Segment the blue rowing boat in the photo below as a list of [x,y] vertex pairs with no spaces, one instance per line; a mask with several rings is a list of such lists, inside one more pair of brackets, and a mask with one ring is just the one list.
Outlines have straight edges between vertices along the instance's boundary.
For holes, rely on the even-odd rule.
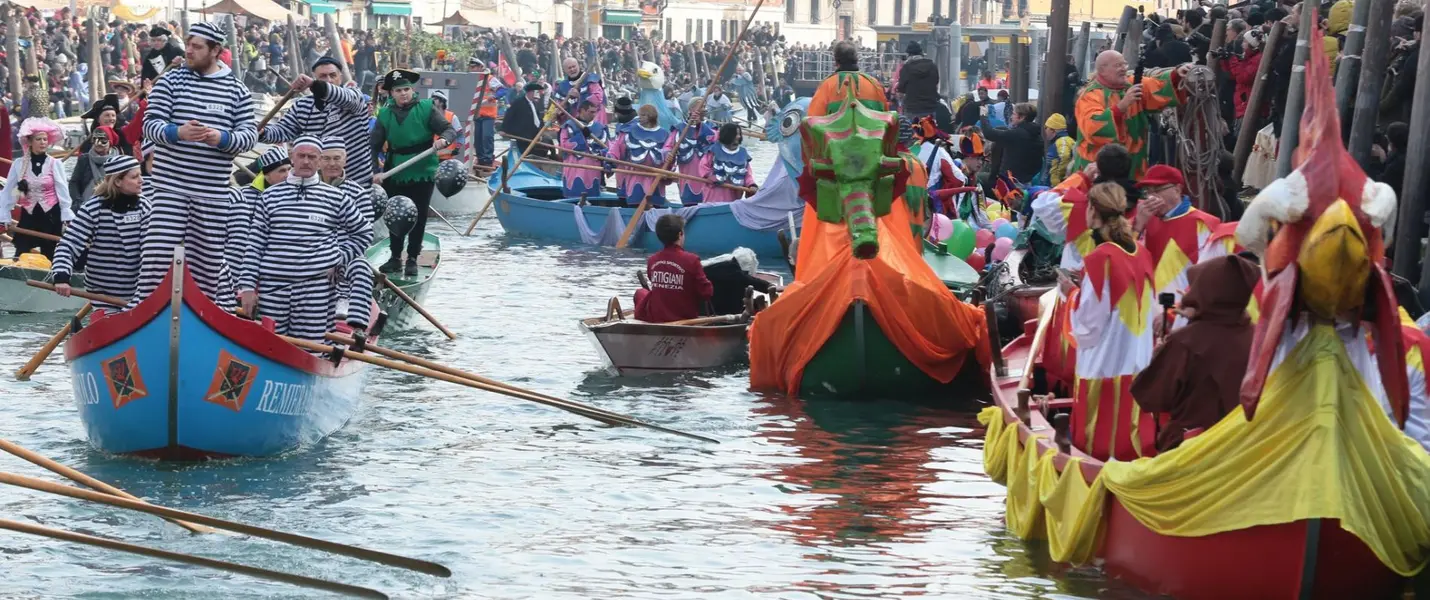
[[[636,228],[629,243],[630,247],[658,252],[663,246],[653,232],[653,223],[662,213],[675,212],[686,218],[685,249],[703,256],[728,253],[737,247],[749,248],[762,258],[781,259],[783,252],[778,231],[801,221],[803,204],[794,194],[792,182],[777,168],[756,197],[741,201],[745,216],[737,216],[735,203],[706,204],[690,207],[651,208],[642,218],[644,223]],[[578,198],[565,198],[560,178],[523,163],[508,181],[509,193],[499,193],[500,170],[489,179],[496,214],[505,231],[512,235],[594,245],[614,246],[637,210],[633,207],[596,206],[618,199],[613,192],[586,198],[590,204],[582,205]],[[758,222],[760,228],[750,228],[740,221]]]
[[155,292],[129,311],[106,315],[74,334],[65,345],[77,405],[91,445],[103,452],[172,460],[269,456],[313,444],[344,426],[357,411],[366,375],[365,364],[349,360],[335,362],[299,349],[272,332],[272,321],[254,322],[224,311],[205,296],[184,266],[180,246],[172,269]]

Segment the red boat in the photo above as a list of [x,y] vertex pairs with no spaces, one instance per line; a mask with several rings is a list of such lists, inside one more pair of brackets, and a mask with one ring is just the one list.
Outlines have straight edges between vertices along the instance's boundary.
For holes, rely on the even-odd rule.
[[[1255,599],[1259,600],[1358,599],[1400,598],[1405,593],[1406,579],[1385,566],[1361,539],[1340,527],[1336,519],[1311,519],[1224,532],[1200,537],[1180,537],[1158,534],[1138,520],[1109,492],[1102,515],[1104,535],[1095,555],[1107,575],[1123,580],[1151,594],[1164,594],[1183,600]],[[1026,388],[1034,377],[1024,377],[1035,344],[1037,320],[1029,320],[1020,336],[1002,349],[1003,364],[991,368],[996,414],[1004,427],[1016,427],[1020,447],[1036,444],[1040,456],[1052,449],[1058,450],[1052,461],[1060,477],[1075,457],[1083,480],[1090,486],[1103,468],[1103,463],[1069,445],[1067,429],[1072,400],[1032,401],[1033,391]],[[1009,505],[1017,503],[1016,493],[1031,493],[1027,486],[1009,486]]]

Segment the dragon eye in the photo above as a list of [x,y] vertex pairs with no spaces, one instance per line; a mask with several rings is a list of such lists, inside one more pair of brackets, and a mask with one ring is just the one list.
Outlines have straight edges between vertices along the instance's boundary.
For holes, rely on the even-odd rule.
[[804,112],[799,109],[792,109],[787,111],[781,116],[780,127],[781,134],[787,137],[791,137],[795,135],[804,117]]

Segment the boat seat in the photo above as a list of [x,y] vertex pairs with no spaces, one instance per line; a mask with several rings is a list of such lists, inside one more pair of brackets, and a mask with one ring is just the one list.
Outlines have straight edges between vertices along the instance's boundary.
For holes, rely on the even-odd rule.
[[417,260],[419,267],[426,268],[432,268],[436,267],[438,259],[438,255],[432,252],[424,251],[419,255]]

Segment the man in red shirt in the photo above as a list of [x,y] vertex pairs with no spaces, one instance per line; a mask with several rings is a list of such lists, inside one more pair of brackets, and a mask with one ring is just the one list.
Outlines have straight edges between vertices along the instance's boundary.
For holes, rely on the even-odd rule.
[[653,323],[663,323],[699,317],[701,302],[713,296],[713,285],[706,276],[698,256],[683,249],[684,233],[684,221],[679,215],[667,214],[657,220],[655,231],[665,248],[647,259],[647,275],[650,289],[637,290],[635,299],[636,305],[634,315],[637,320]]

